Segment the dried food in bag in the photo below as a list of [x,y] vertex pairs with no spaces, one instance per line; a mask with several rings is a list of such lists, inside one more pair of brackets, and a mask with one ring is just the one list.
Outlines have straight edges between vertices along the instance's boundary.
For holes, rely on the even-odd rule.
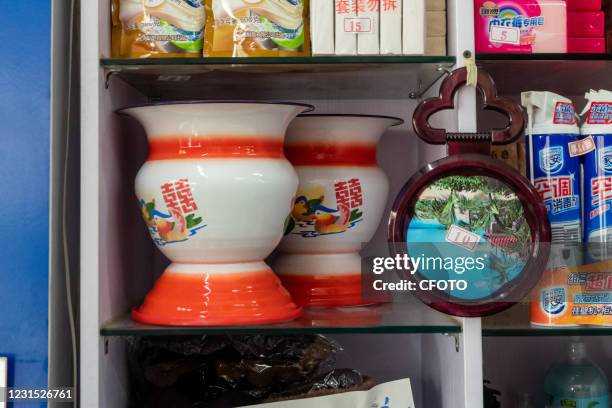
[[350,383],[350,376],[337,372],[331,375],[335,362],[335,353],[342,349],[335,342],[323,336],[284,336],[244,335],[246,336],[155,337],[128,338],[133,401],[140,407],[159,407],[161,401],[190,401],[196,406],[233,406],[251,404],[263,401],[273,394],[293,392],[297,394],[324,387],[328,388],[337,383]]
[[112,19],[113,23],[112,42],[112,57],[134,58],[157,57],[200,57],[202,52],[205,17],[205,11],[203,0],[112,0]]
[[204,56],[214,57],[281,56],[305,56],[310,55],[310,43],[308,25],[308,2],[304,0],[206,0],[206,13],[207,17],[205,37]]

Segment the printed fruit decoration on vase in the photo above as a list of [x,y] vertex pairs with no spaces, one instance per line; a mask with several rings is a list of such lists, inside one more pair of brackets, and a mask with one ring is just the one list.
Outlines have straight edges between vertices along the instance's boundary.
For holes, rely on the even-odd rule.
[[146,297],[142,305],[133,311],[133,318],[139,322],[166,325],[227,325],[258,324],[286,321],[299,317],[301,311],[272,271],[263,261],[276,246],[282,237],[285,220],[298,184],[297,175],[283,153],[284,134],[291,120],[301,112],[311,110],[310,106],[300,104],[231,102],[196,102],[160,104],[127,108],[119,111],[137,119],[145,129],[149,144],[149,156],[136,177],[136,192],[146,224],[153,240],[162,253],[172,261]]
[[361,284],[361,259],[359,254],[362,244],[370,240],[378,227],[386,204],[390,184],[383,171],[377,166],[376,151],[378,140],[388,128],[403,123],[402,119],[379,116],[353,115],[302,115],[294,120],[288,129],[285,152],[299,175],[300,184],[280,247],[281,252],[274,262],[273,268],[298,304],[312,306],[352,306],[374,303],[362,299]]

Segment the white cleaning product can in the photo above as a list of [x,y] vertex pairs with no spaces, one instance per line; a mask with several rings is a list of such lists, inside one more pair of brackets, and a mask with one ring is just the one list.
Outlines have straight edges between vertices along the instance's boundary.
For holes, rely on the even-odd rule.
[[583,113],[586,117],[581,129],[583,140],[589,140],[593,145],[593,150],[584,156],[584,239],[588,243],[589,255],[595,260],[607,259],[607,251],[602,252],[607,245],[597,245],[612,243],[612,92],[604,90],[588,92],[585,96],[588,102]]
[[580,139],[580,132],[577,122],[577,117],[572,101],[564,97],[551,92],[531,92],[523,92],[521,96],[523,106],[527,109],[529,120],[527,139],[528,166],[528,176],[538,191],[547,208],[552,230],[552,242],[581,242],[581,200],[580,177],[580,156],[569,147]]

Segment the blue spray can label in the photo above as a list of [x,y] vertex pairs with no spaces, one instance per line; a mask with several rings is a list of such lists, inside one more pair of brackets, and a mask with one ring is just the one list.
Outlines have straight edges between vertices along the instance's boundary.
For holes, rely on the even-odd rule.
[[528,176],[541,197],[548,211],[548,215],[551,225],[553,242],[581,242],[581,215],[580,158],[570,153],[570,143],[578,141],[580,136],[573,104],[570,100],[550,92],[524,92],[521,99],[529,114],[529,126],[526,147],[529,156],[527,166]]
[[584,222],[585,226],[584,235],[585,242],[594,243],[607,243],[612,242],[612,92],[603,91],[591,91],[585,95],[589,102],[585,109],[588,113],[581,130],[583,138],[593,138],[594,149],[584,156]]

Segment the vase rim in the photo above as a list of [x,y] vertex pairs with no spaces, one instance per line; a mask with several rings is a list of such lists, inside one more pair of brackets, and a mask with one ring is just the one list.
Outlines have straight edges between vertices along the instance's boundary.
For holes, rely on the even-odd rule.
[[389,126],[396,126],[404,124],[406,122],[402,118],[390,116],[381,115],[361,114],[344,114],[322,113],[316,113],[312,114],[308,113],[304,114],[304,113],[297,116],[297,118],[320,117],[358,117],[367,118],[382,119],[386,119],[391,120],[397,122]]
[[302,112],[312,112],[315,108],[313,105],[295,102],[273,101],[243,100],[179,100],[177,101],[165,101],[141,103],[129,105],[115,110],[115,113],[125,115],[127,110],[137,108],[172,105],[186,105],[209,104],[248,104],[271,105],[300,106],[308,109]]

